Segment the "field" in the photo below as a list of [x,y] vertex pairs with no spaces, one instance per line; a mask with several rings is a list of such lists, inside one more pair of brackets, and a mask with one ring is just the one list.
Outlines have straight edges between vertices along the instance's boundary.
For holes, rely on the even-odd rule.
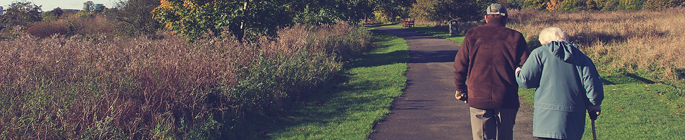
[[685,46],[685,25],[685,8],[678,8],[659,11],[608,12],[554,13],[524,10],[512,10],[509,27],[522,32],[526,37],[531,47],[539,45],[536,35],[544,28],[553,26],[561,28],[570,36],[573,43],[578,44],[585,53],[590,56],[602,71],[616,71],[626,73],[632,73],[651,80],[676,84],[681,83],[685,76],[685,56],[685,50],[681,49]]
[[[581,46],[583,51],[592,58],[599,70],[604,82],[605,98],[602,108],[603,112],[597,121],[597,139],[685,139],[685,128],[680,122],[685,121],[685,100],[683,79],[685,75],[683,71],[685,60],[682,49],[685,45],[685,14],[682,13],[685,9],[680,9],[669,9],[662,11],[605,12],[554,13],[535,11],[522,11],[512,10],[510,22],[507,26],[523,33],[526,38],[531,49],[538,47],[537,35],[543,28],[553,26],[560,28],[569,34],[572,42]],[[419,26],[411,30],[445,37],[447,34],[445,27]],[[524,103],[532,105],[534,89],[520,89],[520,94]],[[585,133],[583,139],[592,139],[589,119],[587,119]],[[452,40],[460,37],[446,37]]]
[[[685,44],[685,14],[681,13],[685,8],[660,11],[610,12],[551,13],[532,11],[514,11],[509,27],[521,31],[527,38],[529,45],[533,48],[538,45],[536,36],[543,28],[553,26],[561,28],[571,36],[573,42],[581,46],[582,50],[593,59],[605,83],[605,100],[602,106],[603,112],[597,121],[597,127],[598,139],[685,139],[685,128],[679,122],[685,121],[685,96],[682,89],[685,76],[685,58],[683,57]],[[533,89],[525,89],[520,93],[527,104],[532,104]],[[592,139],[589,118],[583,139]]]

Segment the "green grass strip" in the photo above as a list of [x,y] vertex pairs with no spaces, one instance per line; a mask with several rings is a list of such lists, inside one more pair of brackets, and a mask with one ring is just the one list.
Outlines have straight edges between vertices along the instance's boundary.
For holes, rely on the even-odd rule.
[[320,94],[313,94],[309,101],[303,103],[303,107],[294,109],[288,113],[289,115],[278,121],[285,122],[278,126],[274,126],[273,132],[268,132],[267,136],[273,139],[291,139],[295,140],[312,139],[367,139],[368,135],[374,132],[372,128],[374,124],[382,120],[390,111],[389,109],[394,99],[402,94],[406,86],[407,79],[404,75],[408,67],[407,64],[409,57],[408,51],[409,47],[405,40],[378,30],[372,30],[376,40],[375,45],[376,48],[368,54],[359,59],[352,62],[351,67],[346,73],[345,79],[335,85],[323,88]]

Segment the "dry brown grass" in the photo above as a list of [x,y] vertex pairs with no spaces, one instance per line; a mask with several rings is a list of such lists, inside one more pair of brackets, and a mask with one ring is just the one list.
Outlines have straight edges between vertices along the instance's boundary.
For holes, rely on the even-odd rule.
[[26,35],[0,43],[0,139],[166,139],[170,138],[211,139],[218,138],[239,139],[241,134],[231,133],[241,128],[238,124],[248,124],[240,121],[245,112],[258,113],[284,108],[283,102],[306,95],[310,89],[324,83],[341,70],[343,56],[355,54],[370,46],[370,35],[368,31],[345,24],[309,29],[298,26],[280,31],[278,39],[263,37],[258,41],[241,43],[231,37],[217,38],[188,43],[184,37],[164,35],[164,39],[148,39],[143,37],[126,40],[113,39],[106,36],[91,37],[75,36],[64,38],[56,36],[42,39]]
[[624,11],[614,12],[589,12],[567,13],[554,13],[524,10],[511,10],[510,27],[523,33],[530,43],[537,43],[537,35],[544,28],[553,26],[561,28],[572,38],[572,42],[578,44],[585,53],[591,56],[600,69],[607,70],[625,70],[629,72],[648,73],[656,80],[663,81],[682,80],[685,76],[682,70],[685,66],[685,57],[681,57],[685,54],[685,25],[685,8],[676,8],[659,11],[640,11],[628,12]]

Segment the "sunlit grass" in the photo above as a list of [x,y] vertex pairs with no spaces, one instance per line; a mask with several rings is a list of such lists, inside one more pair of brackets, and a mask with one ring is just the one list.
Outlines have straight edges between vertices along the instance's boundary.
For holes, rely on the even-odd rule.
[[[605,85],[605,99],[602,105],[602,113],[596,122],[597,135],[598,139],[685,139],[685,127],[681,122],[685,121],[685,103],[682,94],[682,90],[678,90],[671,86],[662,84],[650,84],[628,83],[629,84]],[[525,104],[533,104],[533,99],[534,89],[521,89],[519,92]],[[590,119],[586,117],[586,127],[583,139],[592,139]]]
[[373,31],[374,35],[377,40],[375,42],[376,49],[371,52],[366,56],[352,62],[352,67],[348,70],[345,78],[338,84],[323,88],[320,92],[328,93],[326,94],[318,94],[309,101],[305,103],[304,107],[293,110],[289,116],[279,119],[280,123],[276,130],[268,134],[272,139],[292,139],[296,140],[307,139],[367,139],[368,135],[373,132],[372,128],[375,123],[381,120],[390,112],[389,109],[394,98],[398,97],[402,94],[407,79],[404,75],[407,69],[407,62],[409,58],[408,47],[405,40],[380,31]]

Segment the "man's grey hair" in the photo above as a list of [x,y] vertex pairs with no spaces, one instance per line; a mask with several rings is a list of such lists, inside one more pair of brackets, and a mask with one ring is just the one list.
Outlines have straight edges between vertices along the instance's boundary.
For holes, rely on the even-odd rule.
[[553,41],[566,42],[567,42],[569,37],[568,36],[564,31],[557,27],[549,27],[542,30],[539,35],[539,40],[542,45],[546,44]]

